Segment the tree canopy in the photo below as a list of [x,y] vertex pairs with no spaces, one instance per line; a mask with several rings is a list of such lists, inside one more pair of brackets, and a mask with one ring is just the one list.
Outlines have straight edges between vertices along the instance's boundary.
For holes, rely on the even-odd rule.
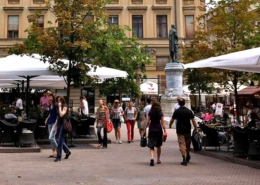
[[[128,71],[129,77],[125,81],[129,81],[128,88],[134,89],[134,94],[138,94],[139,89],[137,89],[133,82],[137,78],[136,71],[141,70],[143,77],[143,64],[149,63],[149,55],[141,54],[144,47],[136,38],[126,38],[124,33],[129,30],[124,27],[109,27],[108,15],[104,6],[110,2],[109,0],[102,0],[98,1],[94,0],[56,0],[54,1],[46,0],[46,6],[55,17],[55,22],[48,21],[48,26],[44,28],[40,27],[38,22],[41,12],[37,11],[27,17],[31,25],[26,31],[29,37],[21,44],[16,44],[7,50],[11,54],[26,54],[30,55],[36,53],[41,54],[43,62],[49,62],[51,65],[50,69],[57,71],[60,75],[64,77],[68,87],[67,92],[68,98],[70,93],[70,87],[73,83],[76,87],[82,84],[89,84],[95,80],[86,75],[90,69],[89,65],[105,66]],[[64,58],[68,59],[70,63],[64,63],[61,59]],[[114,80],[119,83],[123,79]]]
[[[251,48],[256,46],[257,42],[251,42],[252,36],[259,35],[259,28],[257,24],[259,20],[259,15],[258,0],[225,0],[215,1],[211,0],[206,6],[207,10],[206,14],[198,17],[195,24],[197,29],[194,35],[194,40],[191,44],[190,48],[186,49],[183,54],[184,62],[188,63],[198,60],[230,53]],[[218,82],[221,84],[234,91],[236,96],[236,105],[238,106],[237,90],[240,85],[247,83],[252,79],[254,79],[257,75],[249,73],[226,70],[212,69],[199,69],[204,71],[211,70],[207,72],[213,82]],[[206,23],[201,22],[202,17],[206,18]],[[211,78],[213,74],[214,78]]]

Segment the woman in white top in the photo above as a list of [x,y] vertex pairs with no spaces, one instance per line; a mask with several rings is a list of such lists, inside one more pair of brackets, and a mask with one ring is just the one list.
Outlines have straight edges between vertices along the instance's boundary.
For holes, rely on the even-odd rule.
[[128,108],[126,108],[125,113],[125,115],[124,113],[126,121],[128,133],[128,143],[133,142],[134,142],[134,128],[137,116],[137,111],[135,107],[133,107],[133,103],[131,101]]
[[120,115],[121,117],[124,113],[123,109],[121,108],[123,107],[119,107],[119,100],[115,100],[114,102],[114,106],[112,108],[110,113],[112,117],[112,120],[115,132],[116,142],[117,143],[122,144],[121,138],[120,127],[121,129]]
[[86,100],[85,96],[81,96],[80,98],[81,102],[81,107],[80,105],[81,111],[82,116],[88,116],[89,112],[87,98]]

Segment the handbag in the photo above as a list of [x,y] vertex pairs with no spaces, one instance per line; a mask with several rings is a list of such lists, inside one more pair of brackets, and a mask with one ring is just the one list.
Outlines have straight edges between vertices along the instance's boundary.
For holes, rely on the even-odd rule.
[[163,142],[166,142],[167,136],[167,132],[164,132],[163,137]]
[[142,147],[146,147],[147,146],[147,142],[146,133],[144,133],[141,138],[140,145]]
[[123,116],[120,116],[120,122],[122,123],[126,122],[125,121]]
[[200,134],[196,133],[195,130],[194,130],[192,134],[191,140],[192,142],[194,151],[201,151],[202,149],[202,145],[200,141],[201,139]]
[[107,111],[107,107],[103,108],[105,109],[106,123],[107,133],[110,133],[113,129],[113,125],[109,119],[108,118]]
[[64,130],[68,133],[72,132],[72,127],[70,119],[68,115],[68,109],[66,113],[63,117],[63,126]]

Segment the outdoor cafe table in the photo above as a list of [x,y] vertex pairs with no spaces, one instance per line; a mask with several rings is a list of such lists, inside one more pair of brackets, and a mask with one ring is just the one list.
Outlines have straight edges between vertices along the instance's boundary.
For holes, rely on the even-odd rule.
[[217,130],[225,132],[227,135],[227,151],[230,151],[229,140],[229,135],[230,135],[228,131],[231,127],[231,125],[226,125],[228,126],[217,126],[215,127]]

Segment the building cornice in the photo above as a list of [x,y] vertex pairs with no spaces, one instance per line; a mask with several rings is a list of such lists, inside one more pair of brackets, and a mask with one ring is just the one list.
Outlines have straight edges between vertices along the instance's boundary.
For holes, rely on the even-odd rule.
[[3,7],[3,10],[8,11],[15,11],[13,10],[18,11],[23,11],[24,9],[24,7]]
[[155,10],[171,10],[172,8],[172,6],[152,6],[152,9]]
[[46,7],[34,6],[28,7],[29,10],[48,10],[48,8]]
[[183,10],[196,10],[196,6],[189,6],[187,7],[183,7]]
[[130,10],[147,10],[147,6],[128,6],[127,9]]
[[103,8],[107,9],[105,10],[123,10],[123,6],[107,6]]

